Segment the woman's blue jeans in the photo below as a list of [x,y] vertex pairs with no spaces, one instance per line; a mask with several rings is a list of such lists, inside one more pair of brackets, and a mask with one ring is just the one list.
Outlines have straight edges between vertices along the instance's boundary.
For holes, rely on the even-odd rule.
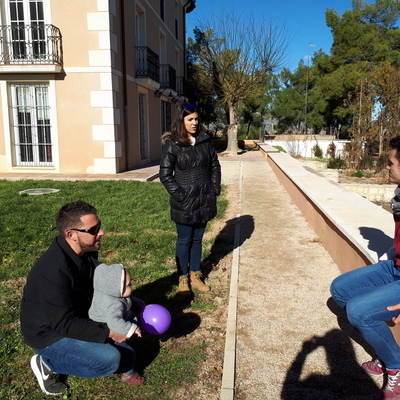
[[177,233],[176,252],[176,260],[179,276],[187,275],[191,271],[199,271],[201,266],[202,246],[202,240],[206,226],[206,222],[205,224],[187,225],[176,224]]
[[43,349],[34,349],[41,357],[45,365],[55,373],[77,376],[87,378],[93,378],[107,376],[116,373],[122,373],[129,375],[134,374],[135,351],[126,343],[98,343],[82,341],[76,339],[64,338]]
[[346,310],[348,319],[351,324],[375,350],[376,354],[385,364],[387,368],[400,370],[400,348],[386,322],[399,315],[399,311],[388,311],[386,307],[400,303],[400,270],[391,259],[350,271],[337,277],[331,284],[331,294],[338,305]]

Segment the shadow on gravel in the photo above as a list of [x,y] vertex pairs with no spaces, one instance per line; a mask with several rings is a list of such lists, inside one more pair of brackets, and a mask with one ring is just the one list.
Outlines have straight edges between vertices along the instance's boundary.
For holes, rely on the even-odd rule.
[[[304,342],[300,351],[288,370],[281,394],[281,399],[288,400],[370,400],[379,399],[379,395],[380,391],[375,382],[368,376],[357,362],[352,344],[347,332],[343,332],[338,329],[334,329],[321,336],[315,336],[308,341]],[[307,362],[307,358],[312,355],[312,353],[320,348],[324,351],[327,363],[330,373],[314,371],[306,376],[303,376],[302,372]]]

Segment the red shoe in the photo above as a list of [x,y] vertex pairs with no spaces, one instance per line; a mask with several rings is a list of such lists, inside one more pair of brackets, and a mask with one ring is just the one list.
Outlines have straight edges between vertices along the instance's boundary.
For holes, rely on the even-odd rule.
[[145,382],[145,378],[137,373],[136,371],[135,373],[134,373],[130,375],[124,375],[124,373],[121,377],[121,381],[124,383],[126,383],[136,385],[141,385]]
[[386,373],[386,369],[383,365],[383,363],[378,359],[376,359],[362,364],[362,367],[367,374],[372,375],[380,376]]
[[381,399],[389,400],[399,400],[400,398],[400,371],[398,370],[389,370],[390,369],[386,370],[388,380],[386,384],[381,393]]

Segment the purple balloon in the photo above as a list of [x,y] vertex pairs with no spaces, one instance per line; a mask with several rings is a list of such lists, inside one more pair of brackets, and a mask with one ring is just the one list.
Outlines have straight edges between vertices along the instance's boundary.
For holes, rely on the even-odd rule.
[[167,331],[171,324],[171,316],[168,310],[164,307],[160,305],[156,304],[148,304],[143,310],[140,316],[141,323],[143,328],[148,332],[152,334],[162,334]]

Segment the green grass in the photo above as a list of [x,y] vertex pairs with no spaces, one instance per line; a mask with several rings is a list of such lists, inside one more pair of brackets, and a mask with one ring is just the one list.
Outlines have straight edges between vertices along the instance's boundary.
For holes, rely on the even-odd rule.
[[[2,373],[0,380],[0,399],[33,400],[47,398],[40,390],[29,366],[30,357],[34,354],[32,349],[25,345],[19,330],[19,306],[26,277],[35,260],[45,251],[57,233],[54,228],[54,217],[60,207],[70,201],[83,200],[97,207],[105,234],[99,258],[106,263],[122,263],[131,272],[136,295],[148,303],[156,303],[166,305],[171,312],[174,322],[170,332],[159,337],[146,334],[143,339],[132,339],[137,355],[138,368],[143,369],[148,381],[140,387],[129,387],[112,378],[90,379],[70,377],[68,381],[72,389],[66,398],[75,400],[172,399],[174,391],[181,385],[189,384],[195,380],[197,368],[204,358],[206,344],[193,346],[186,335],[196,329],[202,311],[212,309],[214,305],[210,297],[195,296],[190,312],[184,311],[186,306],[176,294],[176,275],[174,258],[175,242],[175,224],[170,220],[168,194],[160,183],[128,181],[67,182],[27,180],[21,181],[10,181],[0,180],[0,231],[2,235],[0,243],[0,360]],[[59,189],[58,193],[35,196],[20,195],[21,190],[40,187]],[[219,213],[217,218],[221,218],[227,206],[227,202],[223,195],[219,197]],[[214,237],[204,244],[204,259],[208,256],[214,242]]]

